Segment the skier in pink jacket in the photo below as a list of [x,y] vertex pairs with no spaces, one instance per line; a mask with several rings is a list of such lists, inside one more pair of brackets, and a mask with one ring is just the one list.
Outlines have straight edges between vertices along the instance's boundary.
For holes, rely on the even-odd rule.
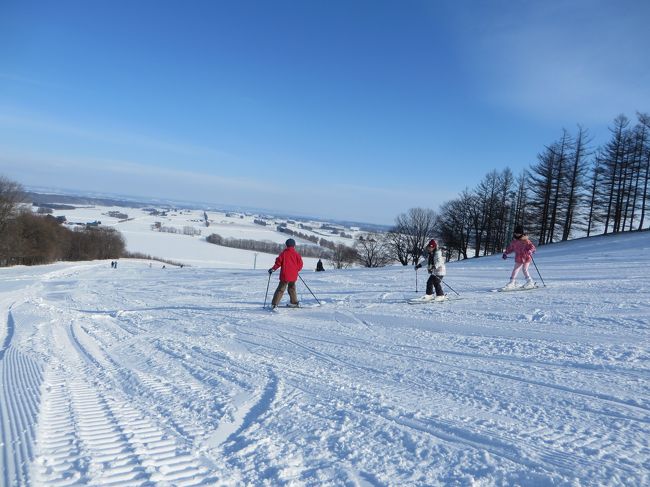
[[513,239],[506,249],[502,256],[503,259],[507,259],[509,253],[515,252],[515,264],[511,274],[510,281],[503,289],[510,290],[516,288],[516,277],[521,269],[527,282],[522,287],[526,289],[535,287],[535,283],[529,273],[528,268],[532,260],[532,256],[536,248],[525,233],[522,226],[519,225],[515,227]]

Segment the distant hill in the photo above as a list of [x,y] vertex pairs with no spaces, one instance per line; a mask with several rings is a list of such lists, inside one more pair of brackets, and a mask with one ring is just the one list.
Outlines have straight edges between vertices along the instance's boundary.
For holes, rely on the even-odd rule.
[[138,202],[129,200],[83,196],[79,196],[58,194],[40,193],[27,191],[25,194],[28,201],[35,205],[54,208],[60,208],[61,205],[66,205],[71,207],[78,206],[98,205],[101,206],[116,206],[132,208],[142,208],[150,205],[151,203]]
[[[220,211],[241,211],[247,213],[251,212],[272,215],[276,218],[287,218],[302,221],[316,221],[340,224],[346,227],[358,227],[361,231],[370,232],[387,232],[391,226],[361,222],[321,218],[303,215],[287,214],[283,212],[276,212],[266,209],[236,207],[225,205],[221,207],[211,204],[165,201],[159,199],[141,200],[126,198],[103,196],[92,196],[42,192],[38,191],[26,191],[25,194],[28,201],[34,205],[56,209],[71,209],[76,206],[113,206],[129,208],[143,208],[151,206],[174,208],[215,210]],[[60,206],[66,204],[68,208]]]

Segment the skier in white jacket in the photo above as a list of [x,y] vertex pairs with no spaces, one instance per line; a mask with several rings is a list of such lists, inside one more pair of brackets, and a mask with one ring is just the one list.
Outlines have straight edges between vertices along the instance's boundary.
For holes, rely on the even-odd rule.
[[[446,273],[445,261],[441,251],[438,247],[437,242],[433,239],[431,239],[426,248],[428,255],[426,259],[427,269],[430,275],[426,287],[426,294],[420,299],[423,301],[428,301],[433,300],[440,301],[446,299],[445,295],[442,288],[441,283]],[[415,266],[416,270],[422,267],[425,262],[424,260]],[[433,291],[435,287],[436,295],[434,298]]]

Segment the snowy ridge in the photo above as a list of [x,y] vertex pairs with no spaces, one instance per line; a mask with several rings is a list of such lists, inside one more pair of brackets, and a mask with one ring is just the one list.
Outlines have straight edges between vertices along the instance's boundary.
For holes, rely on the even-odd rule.
[[37,415],[40,409],[40,396],[38,392],[42,377],[42,368],[32,360],[14,348],[9,346],[0,361],[0,371],[2,394],[2,399],[0,407],[1,418],[3,454],[1,463],[3,475],[3,485],[9,485],[26,483],[29,478],[29,465],[34,456],[33,450]]
[[[147,262],[122,260],[116,271],[106,262],[0,269],[0,307],[5,314],[0,343],[3,484],[10,485],[388,485],[643,485],[650,482],[650,253],[650,232],[605,239],[584,240],[539,249],[535,258],[548,286],[538,293],[491,293],[492,289],[507,282],[512,264],[497,257],[450,263],[446,280],[463,298],[426,306],[410,306],[404,297],[415,297],[413,268],[400,267],[301,273],[323,305],[273,314],[261,308],[268,278],[265,271],[202,268],[150,269]],[[299,283],[299,299],[308,306],[316,301]]]
[[110,358],[85,332],[77,323],[52,327],[54,345],[65,359],[54,368],[47,392],[48,406],[43,413],[37,461],[40,467],[36,476],[45,484],[55,483],[63,477],[68,477],[72,485],[80,483],[91,485],[105,484],[148,485],[152,482],[164,482],[175,485],[201,485],[207,480],[207,468],[201,464],[201,460],[188,453],[179,441],[159,427],[156,420],[147,416],[114,393],[108,393],[98,386],[97,381],[108,382],[120,379],[120,372]]

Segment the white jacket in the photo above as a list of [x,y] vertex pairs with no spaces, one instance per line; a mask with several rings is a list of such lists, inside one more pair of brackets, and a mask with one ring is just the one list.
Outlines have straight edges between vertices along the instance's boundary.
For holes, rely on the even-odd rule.
[[[442,277],[446,275],[446,270],[445,261],[442,253],[439,248],[435,248],[433,252],[426,257],[427,269],[429,273],[437,276]],[[421,264],[423,266],[424,264],[424,260]]]

